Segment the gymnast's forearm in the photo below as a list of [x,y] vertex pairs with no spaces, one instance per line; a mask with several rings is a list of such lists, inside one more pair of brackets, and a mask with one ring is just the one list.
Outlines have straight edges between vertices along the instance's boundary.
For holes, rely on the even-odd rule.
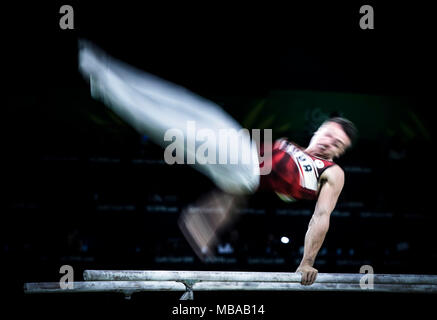
[[325,214],[315,213],[311,219],[306,233],[304,245],[304,255],[301,262],[301,265],[306,265],[313,266],[317,255],[324,241],[327,232],[329,228],[329,214]]

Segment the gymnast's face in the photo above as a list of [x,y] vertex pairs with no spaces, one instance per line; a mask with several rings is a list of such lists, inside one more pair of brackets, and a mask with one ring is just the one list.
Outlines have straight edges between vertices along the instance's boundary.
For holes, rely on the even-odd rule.
[[333,122],[327,122],[320,127],[314,134],[312,138],[309,146],[307,152],[318,157],[329,160],[340,157],[346,150],[351,144],[351,142],[349,138],[342,128],[340,124]]

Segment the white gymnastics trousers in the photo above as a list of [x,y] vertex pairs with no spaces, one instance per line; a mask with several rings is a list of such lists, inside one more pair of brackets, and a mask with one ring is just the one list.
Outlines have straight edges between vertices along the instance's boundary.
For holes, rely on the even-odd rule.
[[[248,135],[228,135],[226,143],[220,143],[219,139],[213,137],[220,137],[220,131],[227,130],[235,132],[242,129],[238,122],[225,112],[216,104],[191,92],[184,88],[137,69],[113,58],[91,43],[81,40],[79,44],[79,71],[90,84],[92,97],[99,100],[140,133],[146,135],[155,143],[165,148],[171,143],[178,150],[184,150],[184,159],[196,159],[196,151],[202,146],[211,155],[215,154],[217,161],[193,161],[185,161],[210,178],[216,186],[226,192],[233,194],[249,194],[255,192],[258,187],[260,170],[256,143]],[[171,132],[178,132],[183,134],[183,139],[178,139],[176,134],[173,139],[164,139],[166,134],[171,136]],[[203,139],[197,139],[201,131],[197,131],[197,135],[193,135],[193,127],[197,130],[207,129],[207,134],[200,135]],[[233,161],[229,158],[238,154],[238,161]],[[244,162],[242,153],[251,160]],[[194,143],[188,141],[190,137],[196,137]]]

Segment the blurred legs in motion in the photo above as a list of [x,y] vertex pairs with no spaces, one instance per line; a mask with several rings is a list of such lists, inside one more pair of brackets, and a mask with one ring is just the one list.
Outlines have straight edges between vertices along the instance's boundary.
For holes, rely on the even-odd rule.
[[[233,215],[241,201],[242,196],[254,193],[258,188],[260,171],[256,144],[247,134],[241,141],[239,136],[227,136],[226,145],[218,144],[213,140],[195,141],[195,148],[191,149],[185,145],[188,135],[188,122],[196,123],[196,128],[210,130],[216,138],[222,129],[239,131],[242,127],[216,104],[193,93],[184,88],[137,69],[113,58],[92,44],[86,41],[79,41],[79,71],[90,84],[92,97],[101,101],[114,112],[139,132],[146,135],[155,143],[163,147],[170,143],[163,138],[169,130],[177,130],[183,134],[184,139],[172,142],[184,151],[184,159],[191,157],[199,145],[207,145],[208,153],[215,150],[214,154],[223,155],[226,161],[213,163],[189,163],[196,169],[207,176],[221,190],[210,194],[200,200],[196,207],[190,206],[183,211],[179,223],[184,235],[201,258],[202,249],[206,254],[217,239],[217,232],[231,221]],[[249,163],[242,161],[235,163],[228,160],[232,153],[242,153],[250,159]],[[215,209],[219,214],[212,215],[206,211]]]
[[214,256],[214,247],[217,243],[221,232],[232,223],[235,221],[238,210],[243,207],[246,201],[246,196],[242,195],[234,195],[226,193],[220,190],[214,190],[183,210],[178,222],[180,228],[185,237],[198,257],[203,261]]

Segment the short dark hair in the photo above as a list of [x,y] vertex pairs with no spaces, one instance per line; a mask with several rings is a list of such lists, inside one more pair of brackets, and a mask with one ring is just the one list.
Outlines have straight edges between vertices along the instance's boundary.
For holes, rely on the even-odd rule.
[[351,141],[351,146],[355,142],[357,137],[358,131],[354,123],[347,119],[342,117],[332,117],[324,121],[322,125],[329,122],[333,122],[339,124],[342,128],[345,133]]

